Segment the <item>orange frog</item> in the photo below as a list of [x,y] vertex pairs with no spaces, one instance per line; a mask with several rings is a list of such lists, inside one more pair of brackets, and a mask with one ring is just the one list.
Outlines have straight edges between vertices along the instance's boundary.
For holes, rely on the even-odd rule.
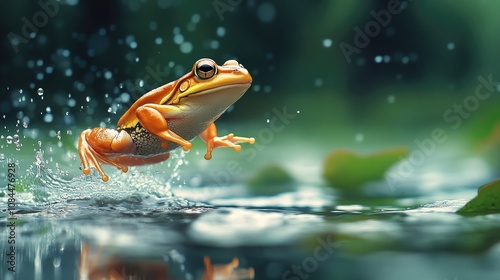
[[119,120],[116,129],[104,128],[96,128],[84,130],[79,137],[78,148],[83,167],[83,173],[88,176],[93,168],[97,170],[105,183],[109,178],[102,169],[101,164],[108,164],[116,167],[124,172],[128,171],[128,166],[151,164],[160,162],[168,159],[170,151],[180,146],[186,151],[193,147],[190,141],[198,135],[206,142],[207,150],[204,159],[211,160],[213,148],[228,147],[240,152],[241,147],[238,143],[255,143],[254,138],[237,137],[232,133],[218,138],[214,121],[244,94],[251,85],[252,78],[248,71],[235,60],[226,61],[222,66],[217,65],[213,60],[204,58],[197,61],[191,71],[177,80],[150,91],[138,99],[124,114]]

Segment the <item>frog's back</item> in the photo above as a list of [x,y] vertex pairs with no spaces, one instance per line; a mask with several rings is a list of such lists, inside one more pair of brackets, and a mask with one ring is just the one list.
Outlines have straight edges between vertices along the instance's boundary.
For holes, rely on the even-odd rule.
[[152,90],[148,92],[135,101],[131,106],[122,116],[117,123],[117,127],[123,129],[134,128],[138,121],[136,114],[136,112],[139,107],[149,103],[156,104],[160,104],[161,100],[170,95],[174,86],[174,81],[167,84]]

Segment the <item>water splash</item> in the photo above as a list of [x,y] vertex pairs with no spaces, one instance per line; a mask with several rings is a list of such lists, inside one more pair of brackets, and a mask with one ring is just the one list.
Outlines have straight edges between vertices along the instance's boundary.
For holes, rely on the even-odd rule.
[[[176,197],[170,189],[184,185],[180,170],[187,163],[184,152],[173,153],[167,165],[171,171],[170,176],[164,176],[163,172],[153,170],[149,168],[145,170],[132,167],[126,175],[118,171],[111,172],[109,182],[104,183],[96,173],[89,176],[81,175],[68,178],[68,172],[61,169],[57,163],[55,171],[50,168],[49,161],[44,158],[44,151],[38,142],[40,148],[36,151],[34,161],[29,167],[25,175],[19,177],[16,187],[16,198],[21,208],[32,209],[38,209],[57,208],[66,210],[71,209],[70,204],[96,207],[121,207],[125,210],[156,210],[160,207],[182,207],[195,205],[185,199]],[[7,196],[0,196],[0,201],[7,203]]]

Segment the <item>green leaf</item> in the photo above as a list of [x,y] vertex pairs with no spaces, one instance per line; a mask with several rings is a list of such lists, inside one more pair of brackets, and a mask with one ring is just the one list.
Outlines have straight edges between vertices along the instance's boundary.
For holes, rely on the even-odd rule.
[[280,166],[276,164],[272,164],[265,167],[258,172],[247,182],[251,192],[258,195],[269,195],[292,190],[295,185],[295,180],[285,169]]
[[460,209],[456,212],[461,214],[470,213],[496,213],[500,212],[500,179],[497,179],[479,188],[477,196],[475,197],[467,203]]
[[392,148],[368,155],[361,155],[349,150],[343,149],[334,151],[329,154],[326,159],[323,172],[323,176],[330,186],[349,192],[357,192],[366,182],[377,181],[383,179],[384,175],[391,166],[398,162],[408,154],[408,149],[404,148]]

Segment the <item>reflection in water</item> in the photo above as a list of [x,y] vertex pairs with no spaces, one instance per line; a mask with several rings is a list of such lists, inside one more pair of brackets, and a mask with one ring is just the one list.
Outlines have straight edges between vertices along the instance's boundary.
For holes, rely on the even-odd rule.
[[[150,259],[127,259],[123,257],[112,256],[108,257],[102,252],[102,247],[98,248],[95,252],[91,252],[88,244],[82,243],[81,248],[79,266],[79,274],[80,280],[99,280],[103,279],[110,280],[120,280],[131,279],[138,280],[142,279],[147,280],[162,280],[175,279],[169,272],[167,264],[163,261]],[[204,259],[205,270],[200,280],[233,280],[254,279],[255,272],[253,268],[238,268],[239,264],[238,258],[234,258],[229,264],[213,265],[209,257],[205,256]]]
[[230,263],[223,265],[212,265],[210,258],[205,256],[204,258],[205,268],[206,271],[202,278],[203,280],[224,279],[232,280],[247,279],[254,279],[254,269],[251,267],[247,269],[238,268],[239,264],[238,258],[234,258]]
[[86,244],[82,244],[79,265],[79,275],[81,280],[88,280],[107,279],[114,280],[135,279],[168,280],[168,270],[166,264],[157,260],[142,260],[138,261],[121,259],[117,257],[112,257],[104,260],[99,249],[91,255],[89,252],[89,246]]

